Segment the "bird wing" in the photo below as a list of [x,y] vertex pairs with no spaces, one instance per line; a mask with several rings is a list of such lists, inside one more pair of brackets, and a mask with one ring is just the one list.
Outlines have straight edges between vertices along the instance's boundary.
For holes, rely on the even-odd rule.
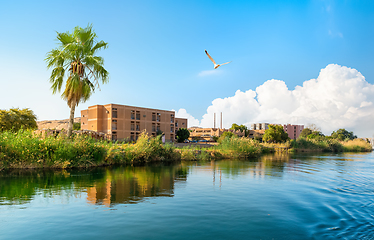
[[231,62],[232,61],[220,64],[221,66],[226,64],[231,63]]
[[205,52],[209,58],[214,64],[215,66],[216,64],[216,63],[212,57],[208,54],[207,50],[205,50]]

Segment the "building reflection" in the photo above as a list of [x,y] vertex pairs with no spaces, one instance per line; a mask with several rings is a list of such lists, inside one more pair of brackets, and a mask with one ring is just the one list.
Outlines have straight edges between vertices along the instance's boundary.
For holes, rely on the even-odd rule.
[[176,166],[164,167],[123,167],[107,171],[104,181],[97,182],[91,187],[87,187],[87,199],[88,203],[93,204],[104,205],[108,207],[118,204],[127,204],[136,203],[150,197],[157,197],[161,196],[166,197],[172,197],[174,193],[174,188],[175,182],[182,181],[186,181],[187,177],[187,169],[180,166]]
[[235,178],[235,177],[248,175],[252,178],[256,178],[260,179],[271,176],[272,177],[281,177],[285,171],[297,171],[297,168],[294,166],[298,164],[298,162],[292,159],[290,154],[271,154],[267,155],[262,155],[261,157],[254,159],[241,159],[233,160],[231,159],[227,160],[211,161],[208,163],[203,164],[199,163],[192,163],[184,162],[184,166],[198,166],[198,173],[212,176],[213,185],[221,187],[223,184],[222,182],[224,178]]

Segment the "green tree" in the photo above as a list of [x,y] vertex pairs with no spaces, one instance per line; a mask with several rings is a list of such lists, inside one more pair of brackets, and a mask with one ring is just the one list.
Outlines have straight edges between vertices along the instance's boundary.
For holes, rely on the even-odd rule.
[[81,122],[75,122],[73,125],[73,130],[81,130]]
[[318,130],[314,130],[309,128],[304,128],[300,134],[299,137],[300,139],[300,137],[312,139],[313,137],[313,139],[317,138],[324,137],[324,134]]
[[221,136],[219,137],[218,142],[222,142],[223,139],[228,138],[236,137],[238,135],[236,135],[232,132],[228,131],[224,131],[226,132],[223,132]]
[[234,130],[238,131],[238,130],[245,133],[245,137],[249,136],[248,135],[248,129],[245,125],[241,124],[243,125],[239,125],[235,123],[233,123],[230,129],[230,130]]
[[306,138],[309,136],[307,135],[313,134],[313,131],[312,130],[308,128],[304,128],[301,133],[300,132],[299,138],[302,137],[302,138]]
[[269,125],[269,127],[265,132],[263,136],[263,141],[266,142],[272,142],[276,143],[283,142],[287,141],[289,138],[287,133],[286,133],[281,125]]
[[179,142],[180,143],[184,142],[184,140],[188,139],[190,135],[190,133],[188,129],[184,128],[180,128],[176,133],[178,143]]
[[109,75],[106,69],[103,67],[104,61],[102,57],[96,56],[98,50],[107,48],[108,43],[101,41],[96,41],[97,36],[92,29],[92,25],[89,25],[85,28],[75,27],[72,33],[61,33],[57,32],[58,47],[48,52],[45,60],[49,69],[53,68],[50,78],[52,93],[60,92],[64,82],[65,74],[67,77],[65,84],[65,88],[62,94],[62,98],[67,101],[67,103],[70,108],[70,118],[68,128],[68,136],[71,136],[73,126],[75,107],[81,102],[87,101],[94,91],[95,87],[99,87],[100,82],[103,84],[108,82]]
[[350,132],[345,129],[340,129],[336,131],[334,131],[332,132],[331,137],[335,139],[338,139],[342,141],[347,140],[352,140],[358,137],[352,132]]
[[27,108],[23,109],[15,108],[7,110],[0,110],[0,131],[17,131],[22,128],[25,129],[36,129],[37,125],[36,120],[37,118],[33,111]]

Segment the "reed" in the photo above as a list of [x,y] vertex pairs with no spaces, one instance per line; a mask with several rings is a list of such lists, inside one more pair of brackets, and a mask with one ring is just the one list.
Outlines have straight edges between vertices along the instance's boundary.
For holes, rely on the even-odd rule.
[[121,164],[156,161],[173,161],[184,160],[193,161],[200,160],[204,161],[220,159],[247,158],[251,158],[258,157],[261,153],[274,152],[279,150],[304,151],[330,151],[334,152],[351,151],[355,152],[360,151],[371,151],[371,145],[363,140],[357,139],[345,142],[341,142],[335,139],[324,138],[316,139],[311,139],[301,138],[284,143],[278,144],[259,143],[258,141],[246,138],[225,138],[217,145],[210,148],[201,148],[197,146],[178,148],[171,144],[162,144],[161,137],[149,137],[144,131],[140,136],[136,143],[121,143],[102,140],[95,140],[88,136],[79,135],[68,138],[64,135],[43,137],[35,135],[32,131],[24,130],[20,130],[17,132],[0,132],[0,170],[7,168],[66,168],[100,166],[114,164]]
[[15,133],[9,132],[0,132],[0,170],[6,168],[61,168],[84,167],[97,166],[121,163],[143,162],[156,161],[171,161],[180,159],[180,154],[175,151],[172,145],[163,145],[160,138],[149,138],[144,132],[135,144],[121,144],[105,141],[98,141],[88,136],[84,136],[80,135],[69,138],[63,135],[56,136],[50,136],[43,138],[40,136],[35,136],[32,131],[21,130]]
[[351,152],[367,152],[372,151],[372,147],[371,144],[366,141],[362,139],[355,139],[344,142],[343,143],[344,151]]
[[226,138],[222,140],[220,144],[214,147],[215,149],[220,150],[222,155],[226,156],[228,158],[244,157],[247,158],[255,157],[260,156],[258,155],[262,153],[262,148],[263,148],[260,144],[260,143],[255,140],[247,138],[238,138],[233,137],[229,138]]
[[89,165],[98,165],[104,160],[105,150],[103,147],[97,146],[95,141],[89,137],[81,136],[77,136],[72,139],[69,139],[63,136],[54,137],[50,136],[45,138],[41,138],[33,135],[32,131],[24,130],[20,130],[16,133],[8,132],[4,132],[0,133],[0,168],[35,168],[46,167],[55,168],[78,167]]
[[296,140],[292,140],[290,143],[292,148],[296,150],[296,151],[301,150],[305,151],[306,150],[316,151],[335,152],[360,152],[371,151],[372,149],[371,145],[366,141],[361,139],[357,139],[346,141],[341,141],[337,139],[333,139],[323,137],[319,138],[311,139],[304,138],[300,138]]

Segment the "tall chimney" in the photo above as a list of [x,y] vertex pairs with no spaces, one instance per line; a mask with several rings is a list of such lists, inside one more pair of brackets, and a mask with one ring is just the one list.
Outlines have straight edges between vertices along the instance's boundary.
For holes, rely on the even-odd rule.
[[221,111],[221,116],[220,121],[221,119],[220,124],[220,128],[222,129],[223,122],[222,117],[222,113]]
[[214,128],[216,128],[216,113],[214,113]]

